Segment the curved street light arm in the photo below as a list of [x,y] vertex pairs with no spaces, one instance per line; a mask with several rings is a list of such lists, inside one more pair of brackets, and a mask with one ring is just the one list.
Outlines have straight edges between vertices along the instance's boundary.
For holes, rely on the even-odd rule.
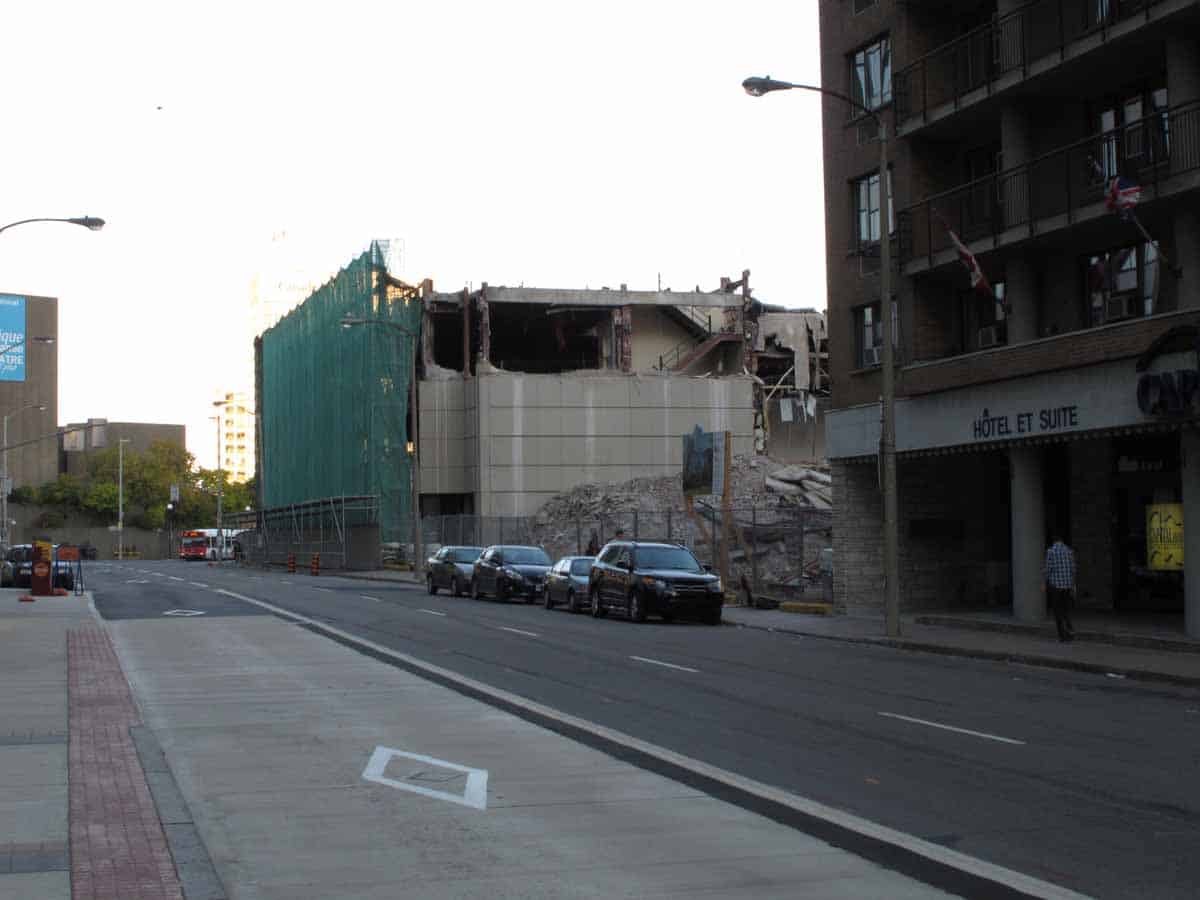
[[90,217],[60,218],[54,217],[36,217],[12,222],[0,227],[0,233],[10,228],[25,224],[37,222],[60,222],[79,225],[98,232],[106,223],[102,218]]
[[804,90],[833,97],[840,100],[850,106],[854,111],[870,117],[882,126],[883,122],[878,112],[867,108],[857,101],[846,95],[830,89],[811,85],[787,82],[774,79],[758,77],[746,78],[742,83],[743,88],[749,95],[757,97],[774,91],[794,89]]

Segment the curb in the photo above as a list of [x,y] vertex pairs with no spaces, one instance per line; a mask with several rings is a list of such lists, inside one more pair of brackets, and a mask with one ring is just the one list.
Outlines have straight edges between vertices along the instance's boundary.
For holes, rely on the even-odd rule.
[[1125,678],[1132,680],[1170,684],[1193,687],[1200,686],[1200,677],[1189,676],[1157,671],[1108,666],[1090,662],[1065,659],[1015,651],[984,650],[900,639],[835,635],[792,628],[734,622],[726,620],[727,625],[840,642],[878,646],[896,649],[958,657],[1017,663],[1026,665]]
[[[1200,654],[1200,641],[1097,631],[1075,631],[1076,640],[1099,644],[1187,653]],[[1012,622],[964,620],[952,616],[932,615],[918,615],[913,620],[918,624],[986,632],[1016,634],[1026,636],[1042,636],[1053,637],[1055,633],[1051,625],[1044,626],[1029,625]]]

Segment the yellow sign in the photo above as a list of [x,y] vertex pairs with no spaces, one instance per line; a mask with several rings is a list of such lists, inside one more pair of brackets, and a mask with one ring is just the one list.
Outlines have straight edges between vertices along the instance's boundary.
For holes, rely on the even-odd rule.
[[1182,571],[1184,567],[1184,524],[1182,504],[1175,503],[1167,504],[1151,504],[1146,507],[1147,562],[1150,569],[1161,571]]

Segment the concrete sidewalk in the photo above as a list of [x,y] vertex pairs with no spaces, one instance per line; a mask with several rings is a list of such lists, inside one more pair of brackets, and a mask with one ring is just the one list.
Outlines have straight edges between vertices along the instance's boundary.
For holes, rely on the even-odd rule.
[[579,743],[274,616],[117,621],[109,624],[127,673],[231,898],[526,898],[557,897],[935,897],[947,895],[829,844]]
[[960,616],[941,624],[932,624],[926,616],[902,616],[900,639],[887,638],[881,617],[817,616],[726,606],[722,617],[727,624],[794,634],[809,637],[873,644],[911,650],[1013,662],[1145,680],[1200,686],[1200,652],[1186,643],[1166,641],[1148,642],[1115,642],[1102,631],[1081,631],[1076,642],[1058,643],[1052,625],[1007,628],[989,627],[986,622],[977,623]]

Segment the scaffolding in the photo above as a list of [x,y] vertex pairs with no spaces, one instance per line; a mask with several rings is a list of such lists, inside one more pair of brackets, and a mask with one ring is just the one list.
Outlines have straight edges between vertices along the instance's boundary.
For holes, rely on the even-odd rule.
[[[259,508],[278,509],[334,497],[378,496],[378,520],[382,541],[404,540],[410,533],[412,486],[409,415],[415,343],[401,328],[418,335],[422,317],[418,290],[389,274],[387,262],[389,251],[386,241],[377,241],[256,341],[256,396],[259,419]],[[346,318],[358,321],[356,326],[344,327]]]

